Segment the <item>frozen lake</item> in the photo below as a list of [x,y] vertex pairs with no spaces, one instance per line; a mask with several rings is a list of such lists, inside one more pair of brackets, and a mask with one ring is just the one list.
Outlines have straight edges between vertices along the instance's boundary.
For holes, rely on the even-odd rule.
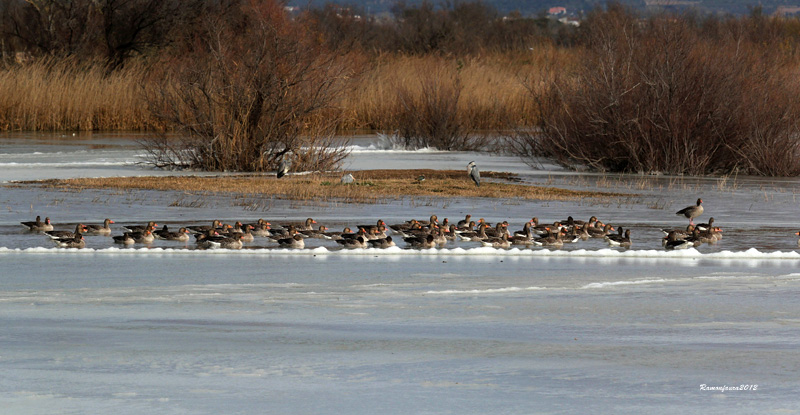
[[[464,169],[474,159],[482,170],[512,171],[531,184],[630,193],[612,205],[588,199],[574,202],[408,199],[377,205],[353,205],[275,200],[256,213],[223,196],[201,198],[189,192],[46,191],[38,188],[2,187],[0,230],[0,407],[12,414],[70,413],[169,414],[347,413],[516,414],[549,413],[796,413],[799,407],[800,257],[797,246],[798,180],[733,177],[723,179],[579,174],[548,166],[534,171],[517,159],[472,153],[394,150],[372,137],[357,137],[345,169],[398,168]],[[121,250],[106,237],[88,237],[86,250],[59,250],[42,234],[26,232],[18,222],[49,215],[61,230],[114,218],[114,234],[121,234],[120,225],[152,220],[171,226],[264,218],[274,223],[312,218],[334,229],[385,219],[389,224],[432,215],[459,221],[468,213],[494,222],[508,220],[515,231],[534,215],[546,223],[572,216],[585,220],[591,215],[633,230],[632,250],[609,249],[602,241],[586,241],[560,250],[483,248],[473,242],[452,243],[440,249],[342,250],[328,240],[307,240],[307,250],[289,251],[259,239],[238,251],[204,251],[168,240]],[[140,151],[129,135],[95,135],[75,137],[7,135],[0,138],[0,180],[168,174],[135,164]],[[702,196],[706,210],[699,222],[713,216],[726,235],[717,245],[676,252],[662,250],[660,228],[686,226],[673,212],[693,202]],[[758,385],[756,390],[714,390],[741,386]]]

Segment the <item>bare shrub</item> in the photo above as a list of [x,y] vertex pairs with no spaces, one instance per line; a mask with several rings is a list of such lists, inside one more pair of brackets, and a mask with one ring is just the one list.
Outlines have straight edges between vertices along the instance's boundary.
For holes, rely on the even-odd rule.
[[[191,52],[174,58],[162,75],[159,92],[148,97],[151,110],[169,126],[177,128],[185,138],[177,140],[163,137],[145,143],[151,164],[167,166],[180,166],[219,171],[274,171],[282,160],[290,160],[293,170],[329,170],[337,167],[347,153],[342,146],[335,145],[333,135],[338,117],[331,104],[347,84],[347,80],[353,69],[353,59],[322,49],[299,21],[289,19],[280,2],[253,0],[241,8],[241,12],[214,17],[208,16],[202,31],[185,49]],[[327,117],[318,116],[324,110]]]
[[584,63],[573,74],[561,74],[535,98],[540,106],[540,131],[518,135],[517,145],[519,154],[545,156],[569,167],[586,166],[595,170],[627,172],[661,172],[687,174],[711,174],[737,171],[756,174],[796,174],[800,171],[798,118],[800,107],[791,97],[798,95],[797,82],[787,82],[787,76],[797,76],[779,52],[730,37],[715,38],[701,37],[691,18],[662,15],[643,22],[619,5],[612,5],[607,12],[597,12],[587,20]]

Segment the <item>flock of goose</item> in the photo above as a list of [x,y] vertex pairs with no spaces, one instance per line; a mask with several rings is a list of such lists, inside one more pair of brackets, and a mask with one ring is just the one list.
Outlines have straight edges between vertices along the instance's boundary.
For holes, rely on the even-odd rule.
[[[158,229],[158,223],[122,226],[123,234],[112,236],[112,220],[107,218],[102,224],[88,225],[79,222],[73,230],[55,230],[49,218],[22,223],[28,230],[45,234],[60,248],[85,248],[87,235],[111,236],[115,243],[124,245],[149,244],[158,239],[187,243],[193,240],[198,249],[219,248],[238,249],[260,237],[275,242],[279,247],[305,249],[305,239],[312,238],[333,240],[345,248],[388,248],[403,242],[408,247],[425,249],[444,246],[450,242],[461,241],[479,242],[483,246],[499,248],[519,247],[561,247],[566,244],[593,239],[603,239],[609,246],[627,248],[632,247],[631,230],[613,226],[593,216],[586,221],[572,218],[542,225],[535,216],[518,230],[512,232],[507,221],[490,224],[481,218],[474,222],[471,215],[453,224],[446,218],[440,222],[436,214],[425,220],[413,219],[388,226],[382,219],[373,224],[346,227],[341,231],[331,231],[324,225],[317,226],[315,219],[309,218],[301,223],[288,223],[275,226],[261,218],[256,223],[243,223],[225,224],[217,219],[208,225],[186,226],[174,231],[165,225]],[[689,220],[689,225],[682,229],[663,229],[662,245],[668,250],[681,249],[715,243],[722,238],[722,229],[714,224],[713,216],[707,223],[694,224],[694,219],[703,213],[702,200],[698,199],[696,204],[676,212]]]

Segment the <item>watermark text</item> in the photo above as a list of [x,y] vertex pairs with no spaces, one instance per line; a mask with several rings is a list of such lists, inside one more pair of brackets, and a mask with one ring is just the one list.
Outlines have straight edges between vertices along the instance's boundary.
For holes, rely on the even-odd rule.
[[712,386],[705,384],[700,384],[700,390],[703,391],[728,392],[729,391],[757,391],[760,386],[757,384],[742,384],[735,386],[721,385],[723,386]]

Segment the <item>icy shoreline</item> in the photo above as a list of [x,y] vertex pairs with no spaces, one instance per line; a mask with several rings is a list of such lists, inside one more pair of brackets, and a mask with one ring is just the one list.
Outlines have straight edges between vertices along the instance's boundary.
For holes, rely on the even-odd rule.
[[543,249],[500,249],[488,247],[415,249],[395,247],[383,249],[374,248],[358,249],[329,249],[325,247],[306,249],[266,248],[240,249],[213,249],[165,248],[159,247],[145,248],[93,248],[73,249],[36,247],[26,248],[12,248],[0,247],[0,254],[84,255],[186,255],[203,256],[226,255],[263,256],[315,256],[319,255],[340,256],[478,256],[519,257],[588,258],[659,259],[697,259],[720,260],[800,260],[800,251],[783,251],[761,252],[754,248],[743,251],[726,251],[703,253],[693,248],[675,251],[598,249],[598,250],[579,249],[567,251]]

